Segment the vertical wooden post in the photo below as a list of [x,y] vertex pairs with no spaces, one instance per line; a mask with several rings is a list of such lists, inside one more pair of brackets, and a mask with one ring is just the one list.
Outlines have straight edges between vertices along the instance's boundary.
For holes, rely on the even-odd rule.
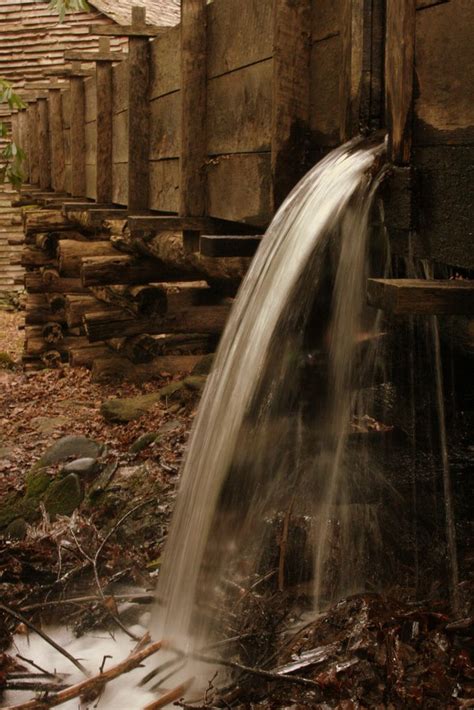
[[[128,60],[129,74],[128,90],[129,94],[128,172],[128,206],[130,210],[143,210],[147,208],[149,203],[149,99],[148,95],[150,78],[149,55],[149,39],[145,36],[129,36],[129,56]],[[146,11],[145,7],[133,6],[132,11],[132,27],[138,28],[146,25]]]
[[205,163],[207,151],[207,132],[206,128],[207,100],[207,25],[206,0],[181,0],[181,143],[180,166],[180,199],[179,212],[180,216],[206,216],[206,186]]
[[37,127],[38,133],[38,149],[39,171],[39,184],[42,190],[51,188],[51,160],[50,147],[49,124],[49,117],[48,100],[45,98],[38,98],[38,123]]
[[30,101],[27,109],[28,119],[29,149],[30,182],[34,185],[39,184],[39,156],[37,135],[38,115],[38,109],[36,101]]
[[389,135],[388,148],[389,159],[394,163],[400,165],[408,165],[411,157],[414,72],[415,38],[416,6],[415,0],[387,0],[385,77],[386,81],[386,121]]
[[273,98],[271,155],[274,207],[277,208],[306,171],[306,153],[308,145],[310,109],[310,70],[311,1],[275,0],[274,7]]
[[[113,158],[112,154],[113,142],[113,131],[112,122],[113,110],[112,106],[113,102],[112,65],[111,61],[101,61],[96,63],[96,84],[97,122],[96,137],[97,141],[96,160],[96,198],[99,203],[108,203],[112,201],[113,178]],[[99,40],[99,52],[110,52],[110,39],[102,36]]]
[[25,156],[22,167],[25,181],[29,182],[29,142],[28,119],[27,111],[22,109],[19,113],[20,139],[20,146],[24,152]]
[[53,88],[49,90],[49,117],[50,139],[51,163],[51,183],[54,190],[62,193],[65,189],[65,152],[63,128],[63,121],[61,92],[59,88]]
[[[85,99],[84,80],[82,76],[74,75],[70,75],[70,82],[71,110],[71,124],[70,128],[71,146],[71,192],[72,196],[84,196],[86,192],[85,144]],[[76,68],[73,63],[73,72]]]

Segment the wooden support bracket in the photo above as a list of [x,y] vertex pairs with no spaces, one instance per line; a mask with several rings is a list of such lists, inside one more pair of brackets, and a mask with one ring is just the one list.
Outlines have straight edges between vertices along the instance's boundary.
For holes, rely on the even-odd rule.
[[262,238],[262,235],[201,235],[199,247],[200,252],[203,256],[214,257],[253,257],[259,246]]
[[430,315],[474,315],[474,281],[462,280],[454,280],[444,281],[440,280],[402,279],[368,279],[367,296],[369,305],[395,315],[409,314]]

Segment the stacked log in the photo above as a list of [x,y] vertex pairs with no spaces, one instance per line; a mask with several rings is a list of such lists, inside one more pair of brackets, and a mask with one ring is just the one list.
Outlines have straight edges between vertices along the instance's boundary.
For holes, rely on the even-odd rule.
[[248,266],[248,262],[221,266],[214,259],[211,271],[192,254],[186,254],[183,245],[183,235],[178,233],[161,234],[146,250],[147,239],[131,237],[125,221],[91,227],[91,221],[65,217],[59,208],[24,211],[25,243],[22,256],[27,294],[24,362],[27,369],[65,364],[93,368],[97,379],[127,378],[137,380],[155,377],[165,372],[189,371],[203,355],[214,352],[230,311],[231,300],[220,282],[232,283],[231,293]]

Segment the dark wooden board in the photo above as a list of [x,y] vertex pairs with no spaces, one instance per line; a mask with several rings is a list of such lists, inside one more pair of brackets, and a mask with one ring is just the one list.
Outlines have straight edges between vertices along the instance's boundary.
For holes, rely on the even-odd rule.
[[214,257],[253,257],[261,241],[262,237],[258,235],[239,235],[235,236],[229,235],[201,235],[199,241],[199,251],[203,256]]
[[436,315],[461,314],[474,315],[474,282],[460,280],[438,281],[429,281],[413,279],[369,279],[367,289],[368,304],[396,315],[407,314]]

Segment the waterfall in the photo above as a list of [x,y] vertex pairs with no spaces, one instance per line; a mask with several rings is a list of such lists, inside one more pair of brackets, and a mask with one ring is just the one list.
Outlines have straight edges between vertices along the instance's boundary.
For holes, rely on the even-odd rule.
[[[299,521],[309,562],[315,605],[319,607],[338,595],[362,588],[368,556],[379,538],[376,501],[370,504],[376,483],[367,481],[364,454],[353,445],[350,466],[345,455],[353,421],[364,417],[363,394],[354,379],[365,379],[367,388],[376,369],[378,345],[377,314],[365,308],[365,286],[368,270],[369,217],[375,189],[383,172],[384,145],[357,139],[331,152],[302,179],[281,207],[265,235],[239,293],[221,341],[201,403],[189,445],[157,593],[163,605],[155,609],[152,631],[188,650],[212,636],[211,627],[219,625],[219,610],[225,585],[256,579],[264,573],[267,544],[279,522],[288,535],[288,520]],[[334,512],[337,508],[338,563],[343,564],[330,592],[326,577],[329,558],[334,551]],[[280,540],[278,588],[288,583],[290,549],[285,560],[282,551],[293,542]]]

